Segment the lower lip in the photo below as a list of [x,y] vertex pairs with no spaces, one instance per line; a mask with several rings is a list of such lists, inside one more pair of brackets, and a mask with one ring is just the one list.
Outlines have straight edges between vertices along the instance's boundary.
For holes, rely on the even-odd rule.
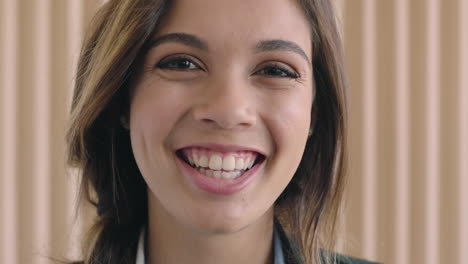
[[188,178],[190,182],[191,182],[199,188],[207,192],[215,194],[224,195],[228,195],[236,193],[243,189],[254,179],[258,172],[263,166],[264,162],[257,164],[249,170],[245,172],[237,178],[232,179],[216,178],[208,176],[200,172],[189,165],[177,157],[177,160],[181,169],[183,175]]

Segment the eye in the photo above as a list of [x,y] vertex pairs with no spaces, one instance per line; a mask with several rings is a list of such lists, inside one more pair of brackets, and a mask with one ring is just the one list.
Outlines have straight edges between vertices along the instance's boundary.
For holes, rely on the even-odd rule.
[[276,63],[272,63],[272,64],[267,65],[263,68],[255,73],[256,74],[261,75],[265,75],[270,76],[274,78],[283,78],[298,79],[300,76],[293,70],[289,67],[281,65]]
[[163,58],[162,60],[157,63],[156,67],[161,69],[172,70],[179,70],[183,71],[190,70],[194,70],[201,69],[201,67],[196,63],[190,57],[181,55],[177,55],[175,56],[171,56]]

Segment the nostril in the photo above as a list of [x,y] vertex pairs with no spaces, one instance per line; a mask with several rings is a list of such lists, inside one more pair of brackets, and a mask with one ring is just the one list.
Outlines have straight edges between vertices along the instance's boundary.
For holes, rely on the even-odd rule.
[[215,120],[208,118],[199,119],[199,121],[205,125],[216,128],[229,129],[233,129],[252,126],[255,122],[251,122],[240,120],[233,118],[232,119],[226,118],[219,118]]
[[208,118],[205,118],[201,119],[201,122],[209,124],[217,123],[215,121]]
[[223,102],[226,100],[215,100],[218,102],[213,102],[205,104],[200,104],[195,107],[192,111],[192,115],[195,120],[201,123],[208,125],[215,125],[222,128],[227,129],[231,129],[235,128],[239,126],[245,127],[254,125],[256,122],[256,113],[252,107],[247,103],[241,103],[235,104],[228,102]]

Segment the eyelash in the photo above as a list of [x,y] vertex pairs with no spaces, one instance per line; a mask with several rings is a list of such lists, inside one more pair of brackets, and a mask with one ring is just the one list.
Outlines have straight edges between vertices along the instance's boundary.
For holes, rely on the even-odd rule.
[[[197,69],[200,69],[204,71],[204,69],[194,62],[190,57],[181,55],[179,56],[172,56],[164,58],[156,64],[156,68],[163,69],[179,71],[189,71]],[[297,79],[301,77],[297,73],[290,69],[277,63],[269,63],[264,67],[255,73],[256,74],[263,72],[263,73],[259,75],[267,75],[273,78],[282,78]],[[274,71],[278,74],[274,74],[273,75],[271,71],[270,74],[266,73],[267,70]],[[181,65],[178,63],[185,63],[185,65]],[[185,67],[189,65],[189,67]]]
[[[274,78],[283,78],[298,79],[299,77],[299,75],[292,70],[288,69],[288,68],[283,66],[276,63],[270,63],[265,66],[265,67],[255,73],[264,72],[262,75],[268,75]],[[266,69],[267,70],[273,70],[280,74],[281,75],[277,75],[269,74],[265,73]]]
[[163,58],[162,60],[157,63],[156,67],[161,69],[176,70],[181,70],[183,71],[192,70],[195,68],[189,68],[177,67],[180,66],[182,65],[176,65],[170,66],[170,64],[175,63],[188,62],[193,65],[197,68],[202,69],[202,67],[201,67],[190,58],[186,56],[180,55],[176,55],[178,56],[172,56]]

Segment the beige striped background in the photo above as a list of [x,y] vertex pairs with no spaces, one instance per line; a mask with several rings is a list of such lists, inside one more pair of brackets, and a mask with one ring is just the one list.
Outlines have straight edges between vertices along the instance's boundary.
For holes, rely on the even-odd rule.
[[[350,83],[350,173],[345,225],[347,231],[343,248],[348,254],[389,263],[468,264],[468,0],[398,0],[388,1],[366,0],[335,0],[339,11],[345,45]],[[48,257],[75,258],[79,256],[78,235],[92,216],[89,212],[75,220],[76,178],[64,165],[64,132],[73,81],[73,70],[86,24],[102,1],[92,0],[0,0],[0,259],[0,263],[52,263]]]

